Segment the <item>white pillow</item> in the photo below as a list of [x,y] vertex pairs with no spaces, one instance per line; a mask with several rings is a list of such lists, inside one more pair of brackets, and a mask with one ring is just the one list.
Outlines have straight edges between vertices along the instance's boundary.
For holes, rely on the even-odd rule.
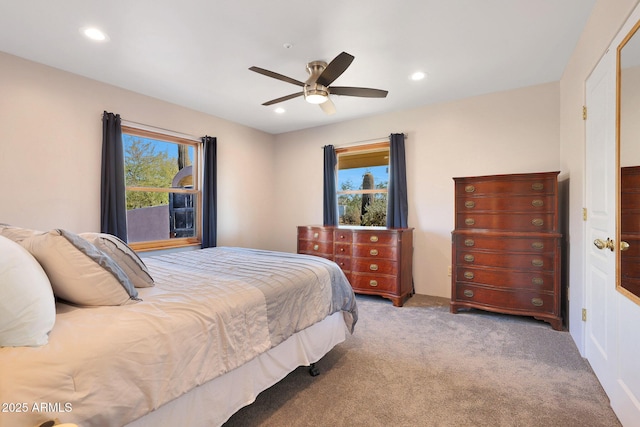
[[86,306],[123,305],[138,301],[138,293],[123,270],[109,256],[102,252],[89,242],[75,234],[64,230],[56,229],[44,234],[32,236],[20,242],[38,261],[48,276],[55,295],[60,298],[77,305]]
[[41,346],[48,343],[48,335],[55,323],[55,300],[49,280],[43,269],[30,253],[17,243],[0,235],[0,347],[11,346]]
[[154,282],[146,266],[139,256],[123,241],[116,236],[104,233],[86,232],[88,233],[80,233],[79,236],[87,240],[112,258],[122,269],[127,275],[136,288],[141,288],[154,286]]

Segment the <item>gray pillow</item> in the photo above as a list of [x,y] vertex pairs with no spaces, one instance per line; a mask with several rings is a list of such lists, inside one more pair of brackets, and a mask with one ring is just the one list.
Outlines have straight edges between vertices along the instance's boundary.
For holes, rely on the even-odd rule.
[[44,232],[36,230],[29,229],[0,223],[0,235],[8,238],[13,241],[18,243],[27,238],[37,234],[43,234]]
[[104,233],[86,232],[78,235],[94,245],[100,250],[110,256],[126,274],[136,288],[150,287],[154,286],[154,282],[146,266],[140,257],[123,241],[116,236]]
[[43,234],[35,235],[25,239],[20,242],[38,261],[48,276],[55,295],[71,303],[82,306],[124,305],[139,301],[137,291],[125,273],[110,257],[88,241],[73,233],[59,229],[55,229]]

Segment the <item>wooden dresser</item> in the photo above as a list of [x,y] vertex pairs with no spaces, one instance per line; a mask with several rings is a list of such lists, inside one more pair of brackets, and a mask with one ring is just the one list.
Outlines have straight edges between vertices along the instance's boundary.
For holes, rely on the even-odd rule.
[[556,330],[562,330],[560,269],[561,235],[558,230],[558,193],[557,172],[518,174],[455,178],[455,229],[452,234],[452,292],[450,310],[456,314],[460,308],[474,308],[509,314],[531,316],[549,323]]
[[377,295],[390,299],[395,306],[401,306],[413,293],[412,273],[413,229],[391,229],[368,227],[352,227],[298,226],[298,253],[320,256],[334,261],[340,266],[356,293]]
[[620,238],[622,242],[626,242],[628,246],[619,252],[620,260],[620,274],[622,287],[635,294],[640,296],[640,180],[640,166],[621,167],[620,196]]

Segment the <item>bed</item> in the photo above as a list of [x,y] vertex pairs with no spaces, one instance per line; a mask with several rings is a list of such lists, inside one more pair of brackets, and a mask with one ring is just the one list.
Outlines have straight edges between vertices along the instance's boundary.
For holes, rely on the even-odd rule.
[[[339,267],[332,262],[319,257],[242,248],[222,247],[165,254],[137,260],[153,282],[134,288],[123,304],[82,306],[63,302],[57,292],[70,292],[60,288],[58,273],[50,271],[71,258],[67,253],[48,259],[50,248],[44,256],[33,236],[20,239],[13,236],[16,243],[32,255],[49,278],[55,296],[55,321],[43,345],[14,345],[0,348],[0,427],[32,427],[51,419],[84,427],[99,426],[220,426],[240,408],[253,402],[259,393],[277,382],[297,367],[312,365],[352,332],[357,319],[357,306],[351,287]],[[48,233],[52,240],[88,247],[84,242],[93,240],[56,230]],[[92,248],[98,249],[105,236],[98,234]],[[78,279],[66,272],[65,280]],[[79,282],[77,287],[85,290],[86,283]],[[4,239],[0,231],[0,253]]]

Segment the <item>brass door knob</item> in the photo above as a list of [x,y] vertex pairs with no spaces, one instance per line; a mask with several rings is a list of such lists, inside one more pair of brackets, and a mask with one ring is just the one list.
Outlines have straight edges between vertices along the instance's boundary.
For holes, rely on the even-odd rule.
[[594,240],[594,244],[597,248],[601,250],[605,249],[609,249],[610,251],[614,251],[615,246],[614,241],[609,238],[608,237],[606,241],[604,241],[600,239],[596,239]]
[[630,247],[629,243],[625,241],[621,241],[620,244],[620,251],[625,251],[629,249]]

